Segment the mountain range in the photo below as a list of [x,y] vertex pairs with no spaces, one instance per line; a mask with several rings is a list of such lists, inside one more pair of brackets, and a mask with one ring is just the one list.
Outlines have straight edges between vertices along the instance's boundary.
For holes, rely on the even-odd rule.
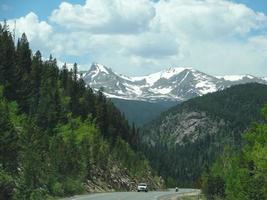
[[103,89],[105,95],[109,98],[144,101],[148,102],[171,101],[181,102],[195,97],[225,89],[233,85],[255,82],[265,84],[267,84],[267,78],[253,76],[251,75],[241,75],[213,76],[189,67],[171,67],[165,70],[145,76],[135,77],[130,77],[113,72],[112,69],[97,63],[93,63],[89,71],[82,74],[82,76],[86,83],[95,90]]

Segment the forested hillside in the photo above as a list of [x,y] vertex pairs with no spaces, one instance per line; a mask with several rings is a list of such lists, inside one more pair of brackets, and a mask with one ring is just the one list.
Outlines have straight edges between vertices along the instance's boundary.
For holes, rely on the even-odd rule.
[[266,157],[267,153],[267,122],[266,124],[267,116],[267,107],[265,106],[262,113],[265,118],[265,123],[254,124],[250,130],[244,135],[243,139],[244,145],[240,151],[236,152],[231,148],[226,148],[221,156],[217,160],[210,169],[206,170],[203,175],[203,190],[209,200],[220,199],[233,200],[231,199],[240,200],[260,200],[267,199],[267,161]]
[[111,99],[114,104],[125,116],[128,120],[129,122],[133,123],[137,126],[139,127],[147,123],[160,116],[161,113],[167,110],[171,107],[176,105],[180,102],[176,101],[167,101],[149,102],[143,101],[131,100],[117,99],[113,98]]
[[226,146],[232,147],[232,151],[240,151],[242,144],[242,136],[244,131],[248,130],[252,122],[258,122],[263,121],[260,111],[264,104],[267,103],[267,86],[259,84],[254,83],[250,84],[238,85],[225,90],[192,99],[177,106],[162,114],[161,117],[146,125],[142,130],[140,134],[143,144],[142,146],[143,150],[149,158],[153,167],[167,180],[168,185],[173,186],[177,184],[181,186],[195,186],[200,187],[201,183],[201,175],[204,170],[210,167],[215,160],[223,151]]
[[24,33],[15,46],[12,35],[9,31],[7,25],[3,23],[0,27],[0,138],[0,199],[46,199],[52,196],[62,196],[80,193],[87,191],[92,191],[96,188],[104,190],[120,190],[131,189],[137,181],[145,180],[151,183],[152,188],[159,186],[160,180],[153,177],[151,169],[147,161],[142,154],[136,151],[137,141],[137,134],[135,128],[128,125],[127,121],[111,102],[105,98],[101,91],[95,94],[90,87],[86,87],[82,79],[78,79],[78,67],[75,63],[72,70],[68,70],[65,64],[61,70],[57,65],[57,61],[51,55],[49,60],[42,60],[41,52],[32,53]]

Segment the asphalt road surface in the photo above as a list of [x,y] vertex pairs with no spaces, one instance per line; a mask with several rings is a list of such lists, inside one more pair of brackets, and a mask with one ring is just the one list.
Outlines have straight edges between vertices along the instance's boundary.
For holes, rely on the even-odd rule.
[[75,196],[70,198],[64,199],[67,200],[173,200],[180,196],[191,195],[195,195],[199,194],[200,190],[190,189],[181,189],[180,188],[178,192],[175,192],[173,188],[171,190],[159,192],[152,191],[145,193],[147,192],[118,192],[104,193],[85,195]]

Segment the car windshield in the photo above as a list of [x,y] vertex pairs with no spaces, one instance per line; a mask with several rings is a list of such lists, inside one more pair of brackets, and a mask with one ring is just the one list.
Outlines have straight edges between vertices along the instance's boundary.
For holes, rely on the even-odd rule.
[[146,183],[140,183],[139,186],[146,186]]

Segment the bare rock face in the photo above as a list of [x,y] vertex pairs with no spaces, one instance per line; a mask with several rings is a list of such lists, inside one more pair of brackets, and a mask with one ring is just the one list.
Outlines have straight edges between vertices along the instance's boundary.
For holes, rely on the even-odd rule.
[[89,179],[88,177],[87,184],[87,191],[91,193],[100,192],[124,191],[135,191],[139,182],[147,182],[149,185],[150,190],[162,189],[164,186],[164,182],[162,178],[158,177],[154,177],[151,172],[141,179],[137,177],[131,176],[129,172],[126,168],[121,167],[116,161],[112,161],[112,164],[108,164],[113,167],[102,169],[101,169],[96,166],[92,166],[90,173],[91,175]]
[[[172,138],[174,137],[175,140],[173,140],[175,144],[182,144],[187,141],[193,142],[209,133],[210,134],[215,134],[219,131],[220,125],[224,125],[224,120],[220,123],[219,123],[213,119],[209,118],[205,112],[183,112],[173,116],[171,116],[168,118],[162,123],[161,130],[166,129],[169,123],[173,123],[174,119],[177,122],[174,127],[172,127],[169,133]],[[202,130],[205,129],[205,134],[200,134],[200,130]]]
[[144,136],[144,140],[152,145],[159,141],[164,141],[164,143],[171,146],[177,144],[182,145],[186,143],[192,143],[199,139],[204,137],[208,134],[212,135],[218,133],[224,126],[226,122],[222,119],[215,119],[207,115],[207,113],[202,111],[194,111],[184,110],[175,114],[170,114],[165,116],[164,120],[161,121],[159,125],[156,129],[151,129],[149,134]]

